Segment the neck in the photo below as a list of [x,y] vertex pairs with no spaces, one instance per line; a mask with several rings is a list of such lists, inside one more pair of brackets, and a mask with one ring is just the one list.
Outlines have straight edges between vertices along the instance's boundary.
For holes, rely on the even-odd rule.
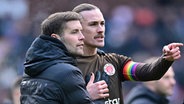
[[[152,91],[155,92],[155,86],[154,88],[152,84],[145,84],[146,87]],[[149,82],[148,81],[148,83],[149,83]]]
[[84,55],[82,56],[92,56],[96,54],[97,52],[97,48],[86,46],[84,46]]

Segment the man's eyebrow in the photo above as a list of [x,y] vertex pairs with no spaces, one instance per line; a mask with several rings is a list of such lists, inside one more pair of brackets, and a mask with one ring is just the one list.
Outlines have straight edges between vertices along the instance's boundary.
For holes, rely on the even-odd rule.
[[100,23],[97,21],[90,21],[89,24]]

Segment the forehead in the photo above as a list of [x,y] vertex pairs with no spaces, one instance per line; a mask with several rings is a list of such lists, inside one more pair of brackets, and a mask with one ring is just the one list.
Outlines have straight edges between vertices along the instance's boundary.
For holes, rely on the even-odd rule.
[[94,9],[92,10],[84,11],[80,12],[80,13],[85,21],[89,21],[87,22],[94,21],[104,21],[104,18],[102,12],[98,9]]
[[81,29],[82,28],[81,24],[79,20],[74,20],[66,22],[65,28],[70,29]]

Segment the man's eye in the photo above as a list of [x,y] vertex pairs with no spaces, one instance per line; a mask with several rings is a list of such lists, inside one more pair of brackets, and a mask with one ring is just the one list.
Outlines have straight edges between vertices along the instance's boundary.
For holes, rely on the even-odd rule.
[[105,25],[105,22],[101,22],[101,25]]
[[89,26],[95,26],[99,25],[104,26],[105,24],[105,22],[99,22],[101,23],[97,22],[92,22],[94,23],[89,24]]
[[72,34],[77,33],[80,32],[78,31],[80,30],[75,30],[70,33],[74,33]]
[[95,22],[95,23],[88,24],[91,26],[95,26],[99,24]]

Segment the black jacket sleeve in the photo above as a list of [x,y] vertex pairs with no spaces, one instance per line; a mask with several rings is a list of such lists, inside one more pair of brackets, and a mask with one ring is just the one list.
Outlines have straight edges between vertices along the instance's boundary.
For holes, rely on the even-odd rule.
[[59,87],[59,86],[52,81],[47,80],[38,78],[23,77],[23,79],[20,87],[21,95],[21,99],[20,97],[21,104],[59,104],[63,102],[64,100],[64,96],[62,96],[63,94],[62,90]]

